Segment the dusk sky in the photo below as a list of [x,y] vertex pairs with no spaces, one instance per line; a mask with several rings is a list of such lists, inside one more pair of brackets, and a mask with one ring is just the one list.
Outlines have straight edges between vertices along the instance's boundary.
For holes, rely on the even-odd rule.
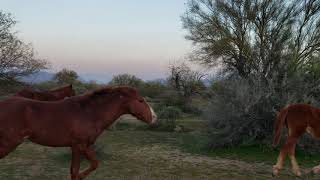
[[12,13],[18,23],[15,29],[20,37],[26,42],[32,43],[39,57],[46,59],[52,64],[52,70],[55,71],[65,67],[76,71],[83,76],[90,79],[95,79],[99,81],[108,81],[114,75],[122,73],[128,73],[133,74],[143,79],[148,80],[165,77],[169,62],[183,58],[191,50],[191,43],[184,39],[185,32],[182,28],[180,17],[186,9],[185,0],[163,0],[159,1],[141,0],[134,1],[130,0],[53,0],[1,0],[1,11]]

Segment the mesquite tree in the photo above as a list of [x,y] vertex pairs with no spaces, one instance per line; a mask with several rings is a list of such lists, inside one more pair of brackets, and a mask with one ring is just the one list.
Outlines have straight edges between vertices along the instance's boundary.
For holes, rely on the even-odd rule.
[[211,90],[212,95],[208,98],[209,103],[205,112],[206,117],[210,122],[212,128],[218,128],[221,134],[214,133],[212,140],[212,146],[236,145],[242,143],[268,140],[272,136],[273,123],[277,111],[287,104],[301,102],[319,105],[320,77],[320,0],[314,0],[195,0],[188,0],[188,8],[182,18],[183,26],[188,32],[186,38],[194,43],[195,49],[191,56],[191,60],[199,63],[207,67],[217,67],[222,68],[226,78],[213,84]]
[[194,60],[209,66],[214,66],[218,64],[223,64],[226,69],[236,72],[242,77],[246,77],[251,74],[255,74],[263,78],[269,78],[279,73],[279,69],[284,69],[286,73],[291,73],[301,69],[307,68],[314,63],[314,57],[319,56],[320,46],[320,1],[314,0],[296,0],[292,1],[266,0],[188,0],[188,8],[185,14],[182,18],[184,28],[188,30],[188,34],[186,38],[192,41],[197,48],[193,57]]
[[19,39],[16,35],[16,33],[12,30],[16,22],[13,17],[9,14],[0,11],[0,81],[11,81],[23,76],[29,75],[47,67],[48,63],[45,61],[36,57],[33,48],[30,44],[26,44]]

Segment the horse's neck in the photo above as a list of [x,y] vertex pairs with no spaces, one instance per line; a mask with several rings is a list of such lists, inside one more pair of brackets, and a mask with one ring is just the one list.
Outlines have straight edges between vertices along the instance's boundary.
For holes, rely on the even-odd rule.
[[49,91],[49,93],[55,96],[60,96],[65,94],[65,91],[63,90],[59,90],[61,89],[57,90]]
[[87,108],[88,108],[92,109],[91,113],[93,113],[92,117],[96,117],[98,118],[94,120],[96,121],[98,127],[102,129],[105,129],[113,123],[121,116],[124,114],[125,114],[129,113],[125,111],[125,108],[123,108],[123,102],[117,99],[111,99],[110,101],[100,102],[102,103],[97,103],[93,101],[89,101],[85,102],[88,103]]

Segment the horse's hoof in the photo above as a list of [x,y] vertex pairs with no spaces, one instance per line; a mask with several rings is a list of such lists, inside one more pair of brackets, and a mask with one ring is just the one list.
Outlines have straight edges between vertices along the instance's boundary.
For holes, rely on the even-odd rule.
[[320,167],[318,166],[317,166],[313,168],[312,169],[311,171],[313,175],[319,174],[320,172]]
[[301,172],[299,172],[295,174],[296,178],[302,179],[302,175]]
[[309,175],[314,176],[315,174],[313,170],[311,169],[312,170],[305,171],[305,175]]
[[273,165],[272,177],[277,177],[279,174],[280,173],[280,169],[278,167],[274,166]]
[[272,177],[275,178],[278,176],[276,175],[275,175],[272,171]]

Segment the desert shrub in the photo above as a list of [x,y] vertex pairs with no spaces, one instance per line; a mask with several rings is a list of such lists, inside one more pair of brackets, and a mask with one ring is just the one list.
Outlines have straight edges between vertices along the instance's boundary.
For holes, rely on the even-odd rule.
[[137,88],[141,86],[143,82],[142,80],[134,75],[128,74],[118,74],[120,75],[113,76],[112,80],[109,83],[109,85],[116,86],[128,86]]
[[159,82],[155,81],[151,81],[149,82],[145,82],[143,83],[138,87],[139,93],[143,96],[152,98],[156,98],[160,96],[163,92],[167,90],[167,87]]
[[27,86],[27,84],[22,82],[17,81],[13,79],[14,80],[0,80],[0,96],[7,96],[13,94],[18,91]]
[[56,82],[52,80],[53,81],[47,81],[36,84],[35,83],[33,87],[36,89],[43,90],[48,90],[59,87],[61,85],[56,84],[58,83]]
[[160,97],[162,101],[160,102],[165,106],[173,106],[181,108],[184,104],[185,103],[184,99],[180,96],[179,96],[178,92],[170,89],[168,89],[168,90],[162,93]]
[[[241,144],[263,143],[270,144],[272,143],[273,127],[276,115],[279,110],[288,104],[298,103],[299,102],[317,105],[318,101],[315,101],[313,97],[308,95],[310,91],[309,85],[303,77],[295,77],[291,79],[284,80],[282,84],[278,85],[273,82],[262,82],[254,78],[245,79],[232,77],[215,82],[211,87],[211,91],[209,100],[209,104],[205,110],[204,116],[209,122],[211,130],[211,140],[210,144],[212,147],[229,146],[235,146]],[[306,147],[303,149],[307,150],[311,141],[310,138],[304,138],[300,142],[300,147]]]
[[210,99],[209,104],[205,111],[205,118],[210,121],[210,126],[214,132],[220,132],[218,133],[213,133],[211,139],[211,146],[230,146],[265,139],[267,136],[272,134],[273,120],[275,113],[272,105],[273,105],[262,84],[256,84],[255,86],[251,86],[249,81],[240,79],[234,79],[230,80],[221,81],[213,85],[212,90],[212,96]]
[[173,131],[176,126],[176,120],[182,116],[182,111],[178,107],[170,106],[163,106],[155,108],[155,110],[158,116],[159,121],[156,129],[161,130],[169,131]]
[[171,106],[166,107],[162,108],[162,109],[158,114],[159,118],[162,119],[176,119],[180,118],[182,114],[181,110],[177,107]]
[[187,98],[184,97],[179,95],[180,94],[176,91],[171,89],[168,89],[163,92],[162,93],[159,97],[161,100],[161,105],[163,106],[167,106],[178,107],[182,112],[190,114],[201,114],[202,111],[200,106],[197,105],[199,105],[197,101],[196,98],[191,97]]
[[73,84],[77,81],[78,81],[79,76],[76,71],[70,70],[65,68],[60,71],[56,73],[53,79],[59,84]]
[[77,95],[78,94],[82,94],[87,92],[90,91],[97,89],[102,86],[102,85],[95,82],[96,81],[92,81],[86,82],[77,81],[73,83],[73,87]]
[[[97,83],[94,81],[85,82],[79,81],[77,80],[72,83],[74,89],[77,95],[85,93],[89,91],[90,91],[94,90],[98,88],[103,85]],[[36,89],[43,90],[48,90],[56,88],[60,86],[62,86],[62,84],[59,84],[55,81],[44,81],[46,82],[37,83],[39,84],[34,84],[32,87]]]

